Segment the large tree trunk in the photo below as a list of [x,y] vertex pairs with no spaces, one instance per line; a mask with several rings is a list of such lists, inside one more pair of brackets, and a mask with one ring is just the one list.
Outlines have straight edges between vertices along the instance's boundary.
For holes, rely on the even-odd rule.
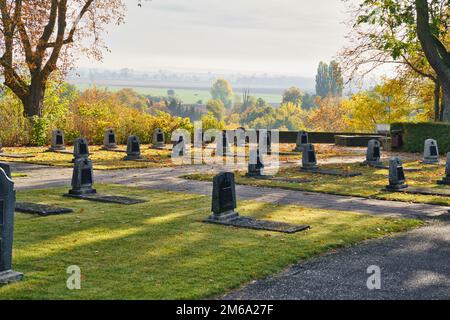
[[42,113],[44,105],[45,88],[45,84],[39,76],[33,76],[31,83],[29,87],[29,95],[22,100],[24,107],[24,116],[31,118],[31,117],[35,116],[42,117]]
[[450,86],[446,87],[443,87],[443,92],[442,107],[441,113],[442,111],[442,120],[445,121],[450,122]]
[[426,57],[431,66],[435,70],[437,75],[440,80],[444,92],[443,103],[443,121],[450,121],[450,54],[442,43],[434,35],[431,30],[430,23],[429,9],[427,0],[415,0],[417,13],[417,34]]
[[434,100],[434,118],[435,122],[438,122],[440,119],[440,104],[441,86],[439,80],[435,81]]

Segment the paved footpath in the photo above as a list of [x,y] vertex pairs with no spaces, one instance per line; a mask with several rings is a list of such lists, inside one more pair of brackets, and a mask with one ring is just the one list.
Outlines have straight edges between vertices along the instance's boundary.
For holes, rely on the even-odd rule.
[[[220,298],[225,299],[273,299],[277,300],[290,299],[330,299],[334,300],[347,299],[355,300],[370,299],[450,299],[450,224],[439,223],[404,234],[398,237],[372,241],[299,263],[278,275],[256,282]],[[368,266],[378,266],[381,271],[381,290],[368,290],[367,281],[371,274],[367,274]]]
[[[302,206],[314,208],[356,212],[393,217],[408,217],[428,219],[447,219],[449,207],[389,201],[323,194],[317,193],[240,185],[236,187],[239,199],[285,204],[296,204]],[[212,184],[208,182],[186,180],[178,177],[184,174],[212,172],[218,172],[218,167],[200,165],[196,166],[150,169],[136,169],[95,172],[95,181],[103,183],[115,183],[154,189],[208,195],[212,194]],[[41,166],[21,164],[12,164],[12,171],[17,172],[26,172],[28,176],[23,178],[16,178],[16,189],[45,188],[59,186],[70,186],[72,168],[52,168]]]
[[[299,263],[278,275],[258,281],[220,298],[229,299],[450,299],[450,238],[449,207],[376,200],[294,191],[246,186],[237,186],[237,192],[240,199],[251,199],[259,201],[292,204],[316,208],[351,211],[376,215],[400,217],[416,217],[426,219],[430,222],[429,226],[391,238],[372,241]],[[215,172],[219,169],[209,166],[190,166],[173,168],[106,171],[95,171],[96,181],[106,183],[117,183],[154,189],[210,195],[212,183],[180,179],[179,175],[200,172]],[[69,186],[72,170],[65,168],[53,168],[31,165],[13,164],[12,169],[16,172],[26,172],[28,177],[14,179],[18,190],[59,186]],[[366,272],[371,264],[381,267],[381,290],[368,290],[366,283],[369,276]]]

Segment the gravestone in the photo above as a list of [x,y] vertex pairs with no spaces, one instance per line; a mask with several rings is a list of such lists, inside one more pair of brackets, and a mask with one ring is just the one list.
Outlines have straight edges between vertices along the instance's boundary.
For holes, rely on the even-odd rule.
[[106,195],[97,194],[97,192],[93,187],[94,182],[92,161],[88,158],[84,159],[79,159],[75,160],[72,179],[72,188],[68,193],[63,196],[86,200],[99,202],[120,204],[127,205],[137,204],[145,202],[145,200],[129,198],[129,197]]
[[9,179],[12,179],[11,170],[9,165],[4,163],[0,163],[0,168],[5,172]]
[[225,225],[240,228],[245,228],[259,230],[263,230],[286,233],[290,234],[309,229],[310,227],[306,225],[293,225],[279,222],[262,220],[246,217],[241,217],[235,210],[237,206],[234,173],[227,172],[223,172],[214,177],[213,182],[212,207],[212,214],[204,222],[208,223]]
[[164,149],[165,147],[165,137],[164,133],[162,129],[159,128],[155,130],[153,134],[153,144],[152,148],[157,149]]
[[260,153],[258,148],[254,149],[250,149],[250,158],[249,162],[248,167],[247,177],[259,177],[263,176],[263,172],[264,166],[263,161],[262,163]]
[[212,207],[212,214],[208,220],[221,221],[230,221],[239,217],[238,213],[234,211],[237,206],[234,174],[229,172],[223,172],[214,177],[213,182]]
[[113,150],[117,149],[117,142],[115,133],[113,129],[107,129],[105,132],[104,137],[103,150]]
[[143,159],[141,155],[140,146],[140,141],[138,137],[136,136],[130,136],[127,141],[127,156],[123,159],[127,161],[139,160]]
[[62,130],[57,129],[52,132],[51,146],[49,150],[50,151],[60,151],[65,150],[64,134]]
[[390,159],[389,164],[389,184],[390,185],[386,186],[385,190],[390,191],[396,191],[408,188],[408,185],[405,184],[405,176],[403,167],[402,162],[398,157],[394,157]]
[[381,160],[381,144],[378,140],[374,139],[373,139],[369,141],[367,150],[366,155],[366,159],[365,164],[367,164],[371,166],[378,166],[382,165]]
[[423,162],[426,164],[438,164],[439,162],[439,152],[438,148],[437,141],[433,139],[428,139],[425,141],[424,150],[424,157]]
[[14,214],[16,197],[13,182],[4,170],[0,167],[0,285],[3,285],[14,282],[19,281],[23,278],[23,274],[16,272],[12,270],[12,255],[13,243],[14,221]]
[[309,143],[303,146],[302,155],[302,170],[317,170],[318,168],[317,163],[317,159],[315,151],[314,145]]
[[72,180],[71,184],[72,188],[69,192],[70,195],[74,195],[95,194],[97,191],[92,187],[94,182],[93,175],[93,168],[92,161],[87,158],[82,159],[76,159],[74,164]]
[[447,155],[446,165],[445,170],[445,174],[446,176],[440,181],[438,181],[438,184],[445,185],[450,185],[450,151]]
[[74,147],[73,151],[74,161],[78,159],[84,159],[89,157],[89,149],[87,141],[85,138],[77,138],[74,143]]
[[296,146],[294,150],[294,152],[302,152],[303,150],[303,146],[309,143],[309,140],[308,133],[304,131],[300,131],[302,132],[298,132],[296,144]]

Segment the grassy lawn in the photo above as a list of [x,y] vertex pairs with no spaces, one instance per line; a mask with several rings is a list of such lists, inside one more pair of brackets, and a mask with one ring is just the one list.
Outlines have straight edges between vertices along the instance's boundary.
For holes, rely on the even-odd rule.
[[[14,269],[25,274],[24,281],[0,288],[0,299],[196,299],[210,297],[240,286],[253,280],[278,272],[300,259],[305,259],[341,247],[355,244],[367,239],[382,237],[420,226],[422,222],[416,220],[383,218],[354,213],[303,208],[298,206],[248,202],[240,202],[238,211],[243,215],[285,222],[311,225],[312,229],[306,232],[290,235],[205,224],[201,222],[210,212],[210,197],[139,189],[126,186],[98,185],[101,193],[124,195],[148,199],[147,203],[131,206],[96,203],[64,198],[60,195],[67,190],[61,188],[18,192],[18,201],[33,201],[70,207],[76,209],[73,214],[40,218],[32,215],[16,214],[14,253]],[[67,266],[78,265],[82,271],[82,289],[73,291],[66,290]]]
[[[94,168],[98,170],[126,169],[133,168],[164,167],[172,165],[170,150],[155,150],[143,145],[141,149],[142,156],[148,161],[124,161],[123,159],[127,153],[100,150],[101,146],[90,146],[91,158],[94,163]],[[66,167],[73,167],[71,161],[74,157],[70,154],[47,152],[48,147],[17,147],[15,148],[4,148],[4,153],[33,155],[33,158],[14,158],[0,157],[0,160],[11,162],[18,162],[43,165]],[[119,149],[126,150],[126,146],[119,146]],[[72,147],[68,147],[67,150],[72,151]]]
[[[109,170],[139,168],[166,167],[175,165],[171,159],[171,150],[160,150],[150,149],[148,145],[142,145],[141,150],[142,156],[148,161],[124,161],[125,153],[120,152],[102,151],[100,146],[90,146],[91,158],[94,164],[94,168],[98,170]],[[47,152],[48,147],[16,147],[10,148],[4,147],[4,154],[16,154],[33,155],[33,158],[12,158],[0,156],[0,161],[17,162],[33,164],[66,167],[72,167],[71,159],[74,157],[70,154]],[[320,161],[331,157],[340,156],[356,156],[361,154],[327,145],[319,145],[317,148],[317,156]],[[280,154],[280,161],[287,162],[298,162],[301,157],[301,153]],[[282,144],[279,149],[279,153],[291,153],[295,145]],[[126,150],[126,146],[119,146],[119,149]],[[247,147],[245,151],[248,159],[249,152]],[[235,153],[240,147],[233,147]],[[195,153],[196,148],[191,148],[192,153]],[[68,152],[74,149],[67,147]],[[238,162],[237,158],[234,162]]]
[[[245,172],[236,172],[236,183],[257,186],[316,192],[388,200],[446,205],[450,205],[450,197],[417,195],[411,194],[384,192],[380,190],[388,184],[388,170],[382,169],[378,169],[362,166],[358,164],[331,164],[319,166],[325,169],[338,169],[353,172],[362,172],[361,176],[349,178],[301,172],[298,168],[281,169],[278,174],[277,177],[296,178],[310,180],[311,182],[300,183],[253,179],[245,177]],[[406,162],[404,168],[421,168],[420,172],[405,172],[408,186],[415,187],[448,188],[444,186],[438,186],[435,182],[444,178],[445,166],[425,165],[418,162]],[[194,174],[183,177],[188,179],[210,181],[214,177],[210,174]]]

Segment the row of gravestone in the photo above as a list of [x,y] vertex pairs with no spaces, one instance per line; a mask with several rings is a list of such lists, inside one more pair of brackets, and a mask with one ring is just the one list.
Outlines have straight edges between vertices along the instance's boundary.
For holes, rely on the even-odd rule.
[[[60,151],[65,150],[65,140],[63,131],[57,129],[52,132],[51,146],[49,151]],[[103,150],[116,150],[118,147],[115,133],[113,129],[107,129],[104,136]],[[153,144],[152,148],[159,149],[165,149],[165,135],[162,129],[157,128],[154,132],[153,137]],[[299,132],[298,134],[296,146],[294,151],[301,152],[302,147],[308,143],[308,132]],[[227,133],[223,131],[222,138],[217,140],[217,142],[223,151],[223,154],[227,154],[229,149],[229,145]],[[266,144],[268,153],[272,152],[271,151],[272,139],[270,130],[266,134],[267,139]],[[174,143],[174,146],[185,141],[181,135]],[[235,145],[237,145],[238,141],[235,141]],[[259,134],[258,139],[259,141]]]
[[[382,166],[381,159],[381,145],[379,141],[374,139],[369,141],[366,155],[366,159],[365,164],[376,167]],[[424,144],[424,149],[423,164],[439,164],[439,153],[437,141],[433,139],[427,139]]]
[[[52,131],[51,146],[48,151],[61,151],[65,150],[65,145],[64,132],[61,130],[56,130]],[[118,149],[116,135],[113,129],[106,129],[104,136],[104,141],[102,149],[105,150],[114,150]],[[165,137],[164,133],[162,129],[156,129],[153,135],[153,140],[154,142],[152,148],[159,149],[165,149]],[[137,136],[132,136],[128,138],[128,143],[130,140],[138,141]],[[83,139],[82,137],[78,139]]]

